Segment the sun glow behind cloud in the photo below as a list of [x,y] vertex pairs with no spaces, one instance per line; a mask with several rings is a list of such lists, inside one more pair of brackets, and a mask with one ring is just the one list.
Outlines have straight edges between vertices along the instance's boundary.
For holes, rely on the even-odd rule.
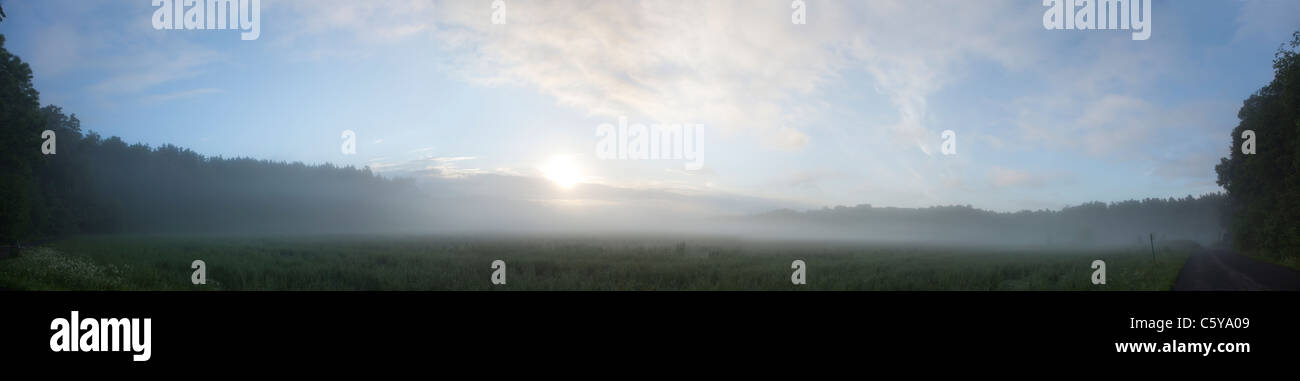
[[583,180],[582,170],[577,161],[575,155],[556,155],[549,159],[540,169],[546,178],[561,188],[566,189],[570,189],[574,187]]

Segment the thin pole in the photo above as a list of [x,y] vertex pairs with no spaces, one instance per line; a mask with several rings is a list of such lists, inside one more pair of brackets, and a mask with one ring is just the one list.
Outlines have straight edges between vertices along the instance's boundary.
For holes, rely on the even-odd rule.
[[1151,249],[1153,264],[1155,264],[1156,260],[1155,261],[1154,241],[1154,233],[1150,233]]

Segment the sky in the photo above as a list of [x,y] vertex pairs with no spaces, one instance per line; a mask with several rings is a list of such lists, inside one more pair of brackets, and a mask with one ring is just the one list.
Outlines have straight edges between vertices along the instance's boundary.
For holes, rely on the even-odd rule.
[[[1272,79],[1272,55],[1300,26],[1300,1],[1153,1],[1149,39],[1135,41],[1132,30],[1047,30],[1041,1],[804,1],[804,24],[791,22],[796,9],[788,0],[694,1],[501,1],[377,1],[259,1],[258,38],[244,41],[239,30],[155,30],[155,5],[149,0],[0,0],[8,17],[0,25],[8,48],[31,65],[42,101],[78,115],[84,129],[149,145],[176,144],[206,155],[363,166],[387,176],[416,178],[434,192],[457,192],[558,205],[621,207],[722,214],[865,204],[902,207],[965,205],[1000,211],[1051,209],[1088,202],[1218,193],[1213,166],[1227,154],[1241,102]],[[601,125],[618,126],[623,119],[627,125],[665,123],[698,126],[696,169],[688,159],[621,159],[601,155]],[[344,130],[355,133],[355,153],[343,152]],[[954,142],[955,154],[944,154],[944,141]]]

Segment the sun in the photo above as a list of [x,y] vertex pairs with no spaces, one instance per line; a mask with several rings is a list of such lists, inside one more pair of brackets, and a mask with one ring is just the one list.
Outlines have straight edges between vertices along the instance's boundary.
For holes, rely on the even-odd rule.
[[541,169],[545,177],[560,187],[566,189],[572,188],[582,180],[582,174],[577,162],[572,156],[566,155],[558,155],[552,157]]

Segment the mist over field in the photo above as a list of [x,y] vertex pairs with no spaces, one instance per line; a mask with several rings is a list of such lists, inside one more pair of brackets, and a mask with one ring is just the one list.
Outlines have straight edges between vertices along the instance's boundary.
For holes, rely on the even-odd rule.
[[1221,214],[1223,195],[1087,204],[1062,209],[999,213],[966,206],[918,208],[882,208],[865,205],[805,210],[776,209],[746,212],[777,203],[769,200],[701,196],[669,191],[641,191],[590,183],[566,190],[542,179],[521,176],[485,175],[454,181],[417,181],[415,176],[389,178],[364,169],[235,158],[208,157],[170,144],[156,148],[82,132],[80,121],[51,106],[39,111],[61,138],[59,154],[49,157],[43,182],[49,210],[38,224],[61,234],[149,233],[376,234],[466,233],[481,234],[580,234],[720,236],[761,239],[895,243],[940,243],[944,244],[1102,246],[1142,244],[1153,233],[1163,240],[1187,240],[1207,245],[1222,238]]
[[[260,7],[233,28],[199,28],[200,12],[185,5],[57,0],[30,2],[0,0],[6,16],[0,23],[0,234],[6,266],[0,266],[0,288],[178,289],[191,286],[172,274],[202,255],[229,289],[476,289],[485,261],[521,264],[530,289],[609,289],[777,289],[804,257],[836,270],[821,289],[1090,289],[1088,265],[1101,256],[1123,265],[1117,289],[1169,289],[1189,255],[1232,249],[1294,267],[1300,241],[1300,191],[1295,193],[1300,6],[1293,2],[1148,3],[1136,28],[1073,28],[1050,22],[1058,7],[1011,1],[880,1],[795,4],[722,0],[608,2],[296,1],[236,2],[239,7]],[[96,277],[67,274],[72,268],[92,268]]]
[[[1162,240],[1187,240],[1207,245],[1223,238],[1220,217],[1223,195],[1087,204],[1063,209],[999,213],[966,206],[918,208],[882,208],[865,205],[799,211],[784,209],[745,214],[718,205],[762,202],[701,197],[667,191],[645,192],[591,184],[565,190],[537,178],[492,175],[466,181],[418,182],[408,177],[389,178],[361,169],[202,156],[189,150],[169,145],[158,148],[126,144],[116,137],[104,139],[92,133],[82,137],[78,121],[63,115],[56,107],[41,110],[62,137],[60,154],[50,158],[46,192],[64,198],[50,205],[50,219],[42,222],[63,233],[124,233],[403,234],[462,233],[485,234],[576,234],[726,236],[738,238],[891,243],[940,243],[944,244],[1102,246],[1143,244],[1154,233]],[[557,197],[572,197],[574,202],[555,201]]]

